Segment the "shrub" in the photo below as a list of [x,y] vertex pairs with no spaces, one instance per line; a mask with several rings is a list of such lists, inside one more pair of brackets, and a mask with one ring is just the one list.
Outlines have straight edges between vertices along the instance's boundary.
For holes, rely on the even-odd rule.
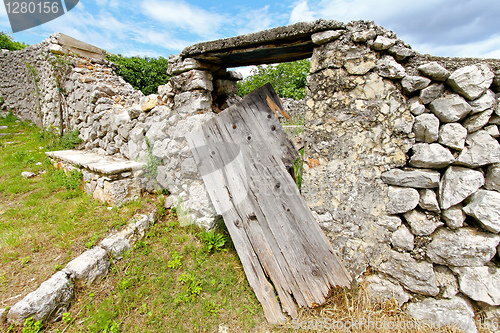
[[157,93],[158,86],[166,84],[169,78],[167,74],[168,60],[162,57],[157,58],[139,57],[125,57],[121,55],[108,55],[108,60],[114,63],[116,67],[116,71],[118,75],[122,76],[124,80],[131,84],[134,88],[142,91],[146,95]]
[[29,45],[21,42],[14,41],[11,36],[7,35],[8,34],[0,30],[0,49],[6,49],[11,51],[20,50],[25,48]]
[[305,95],[306,79],[310,69],[310,61],[307,59],[292,62],[282,63],[275,65],[264,66],[260,65],[256,68],[252,70],[251,75],[238,83],[238,94],[242,97],[254,90],[268,83],[272,85],[279,97],[284,98],[290,98],[298,100],[304,99]]

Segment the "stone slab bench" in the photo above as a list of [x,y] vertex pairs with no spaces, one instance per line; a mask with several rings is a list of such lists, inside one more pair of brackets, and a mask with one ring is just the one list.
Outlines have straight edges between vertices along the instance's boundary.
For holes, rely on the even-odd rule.
[[61,151],[46,152],[46,155],[51,158],[56,168],[60,168],[66,171],[74,169],[80,169],[83,175],[84,185],[85,192],[94,198],[111,205],[120,205],[128,201],[134,200],[140,196],[140,181],[139,177],[143,172],[144,163],[108,156],[101,155],[86,151],[72,150],[65,150]]

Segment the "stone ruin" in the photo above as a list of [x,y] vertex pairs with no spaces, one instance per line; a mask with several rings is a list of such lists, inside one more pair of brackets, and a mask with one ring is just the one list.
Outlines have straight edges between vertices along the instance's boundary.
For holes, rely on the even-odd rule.
[[[4,108],[13,110],[20,119],[32,121],[41,127],[78,128],[84,143],[81,148],[99,154],[147,163],[153,157],[159,162],[155,179],[137,175],[137,183],[143,190],[168,189],[170,204],[178,207],[184,219],[205,227],[212,226],[215,213],[185,139],[186,134],[238,100],[236,83],[242,76],[226,68],[311,58],[304,108],[305,149],[302,194],[349,271],[359,281],[364,280],[373,298],[384,301],[393,298],[415,318],[459,327],[468,332],[476,332],[475,318],[487,318],[483,324],[494,323],[500,318],[500,274],[499,265],[500,221],[500,161],[499,126],[500,61],[495,59],[446,58],[419,54],[390,31],[371,22],[359,21],[348,23],[320,20],[191,46],[169,59],[170,82],[159,87],[157,95],[144,96],[116,75],[112,64],[103,59],[104,51],[59,34],[27,49],[0,54],[0,92],[5,101]],[[58,53],[67,54],[63,74],[54,64]],[[89,177],[87,187],[100,186],[98,180]]]

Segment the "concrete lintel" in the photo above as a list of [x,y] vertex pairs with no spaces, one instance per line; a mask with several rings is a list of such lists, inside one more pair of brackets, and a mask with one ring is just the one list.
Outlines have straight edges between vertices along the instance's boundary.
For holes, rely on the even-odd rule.
[[345,24],[337,21],[320,19],[313,22],[302,22],[287,26],[270,29],[254,33],[196,44],[185,48],[180,54],[184,58],[190,57],[208,62],[223,64],[227,67],[288,61],[296,60],[306,58],[310,56],[314,47],[310,36],[315,33],[327,30],[334,30],[345,29]]

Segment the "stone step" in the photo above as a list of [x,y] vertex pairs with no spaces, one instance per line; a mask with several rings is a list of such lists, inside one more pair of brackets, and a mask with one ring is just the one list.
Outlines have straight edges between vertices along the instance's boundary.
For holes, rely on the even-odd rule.
[[56,168],[60,168],[66,171],[74,169],[79,169],[83,172],[84,188],[87,194],[100,201],[108,204],[112,206],[120,205],[128,201],[134,200],[141,195],[140,177],[145,163],[127,160],[125,159],[101,155],[86,151],[70,150],[46,152],[47,156],[52,159]]

